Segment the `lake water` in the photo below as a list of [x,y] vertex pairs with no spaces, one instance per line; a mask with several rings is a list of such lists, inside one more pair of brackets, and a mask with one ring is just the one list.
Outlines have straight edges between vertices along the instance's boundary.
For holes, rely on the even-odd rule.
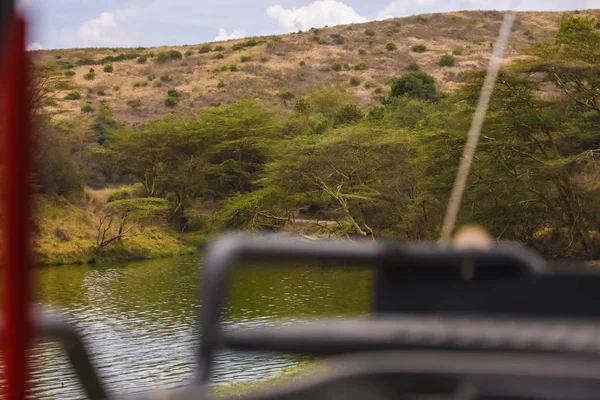
[[[201,255],[99,266],[82,265],[47,267],[38,271],[38,303],[46,309],[52,310],[71,320],[82,333],[100,373],[113,393],[130,394],[156,389],[181,387],[192,379],[195,368],[195,354],[198,336],[195,325],[197,313],[202,304],[198,299],[198,289],[202,282]],[[252,327],[311,317],[334,317],[365,314],[369,307],[371,280],[368,272],[344,269],[316,269],[303,266],[284,268],[262,265],[237,270],[232,282],[231,297],[228,304],[226,323],[236,327]],[[34,397],[41,399],[76,399],[85,397],[59,345],[47,341],[36,345],[32,359]],[[215,370],[215,382],[234,382],[273,376],[283,369],[301,361],[291,356],[224,351],[219,354]]]

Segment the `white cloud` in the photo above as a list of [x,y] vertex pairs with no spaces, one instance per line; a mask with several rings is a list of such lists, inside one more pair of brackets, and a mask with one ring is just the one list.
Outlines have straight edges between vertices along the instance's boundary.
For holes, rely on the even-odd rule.
[[37,42],[34,42],[27,45],[27,49],[28,51],[32,51],[43,50],[44,48],[44,47],[41,43]]
[[413,13],[410,11],[415,9],[413,7],[429,7],[433,6],[437,4],[439,0],[396,0],[387,5],[378,15],[378,19],[384,19],[402,16]]
[[114,14],[107,12],[103,12],[99,17],[83,22],[79,29],[79,38],[83,43],[84,45],[93,46],[128,46],[133,45],[134,42],[130,35],[120,29]]
[[312,27],[321,27],[327,25],[334,25],[364,22],[368,19],[359,14],[351,7],[339,1],[333,0],[316,0],[314,2],[299,8],[286,9],[278,5],[270,7],[266,10],[268,16],[278,21],[281,26],[288,30],[292,30],[301,29],[306,30]]
[[243,32],[236,29],[233,30],[231,34],[228,35],[225,29],[220,27],[218,33],[213,40],[218,41],[225,41],[227,40],[236,39],[244,37],[244,33]]

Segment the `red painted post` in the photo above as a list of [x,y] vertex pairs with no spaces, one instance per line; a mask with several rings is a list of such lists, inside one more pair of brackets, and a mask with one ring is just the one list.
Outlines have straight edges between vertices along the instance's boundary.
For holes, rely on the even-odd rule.
[[0,75],[0,114],[3,124],[0,128],[2,135],[2,164],[4,172],[2,178],[2,253],[3,259],[2,272],[2,305],[5,330],[3,340],[6,386],[3,398],[7,400],[24,400],[27,382],[27,350],[31,333],[29,310],[31,287],[31,283],[30,202],[31,147],[34,143],[31,139],[31,126],[27,76],[29,71],[25,41],[25,21],[19,17],[13,17],[6,27],[2,49]]

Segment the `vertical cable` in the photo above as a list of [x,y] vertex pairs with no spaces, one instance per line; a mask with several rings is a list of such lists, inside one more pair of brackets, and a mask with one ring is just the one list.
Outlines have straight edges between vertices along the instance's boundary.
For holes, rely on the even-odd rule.
[[504,54],[512,29],[516,15],[513,11],[508,11],[504,17],[499,36],[495,44],[493,54],[489,65],[470,129],[468,133],[467,140],[449,201],[442,228],[440,241],[443,243],[449,243],[457,218],[476,149],[490,101],[499,72]]
[[31,330],[29,315],[31,254],[30,241],[30,158],[32,142],[30,136],[30,117],[27,75],[29,70],[25,48],[25,23],[22,18],[14,16],[10,20],[6,19],[0,71],[0,102],[2,122],[2,161],[3,165],[2,184],[2,243],[3,247],[2,284],[2,305],[5,330],[3,340],[6,386],[3,398],[7,400],[21,400],[25,398],[27,379],[27,351]]

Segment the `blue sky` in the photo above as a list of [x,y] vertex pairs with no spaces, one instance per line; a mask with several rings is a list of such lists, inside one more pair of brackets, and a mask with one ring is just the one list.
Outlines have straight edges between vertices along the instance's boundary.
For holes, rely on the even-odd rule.
[[434,12],[470,9],[567,10],[600,8],[600,0],[369,0],[214,0],[209,2],[192,0],[21,0],[21,7],[26,10],[32,23],[29,42],[32,48],[113,47],[123,47],[194,44],[247,36],[282,33],[315,27]]

